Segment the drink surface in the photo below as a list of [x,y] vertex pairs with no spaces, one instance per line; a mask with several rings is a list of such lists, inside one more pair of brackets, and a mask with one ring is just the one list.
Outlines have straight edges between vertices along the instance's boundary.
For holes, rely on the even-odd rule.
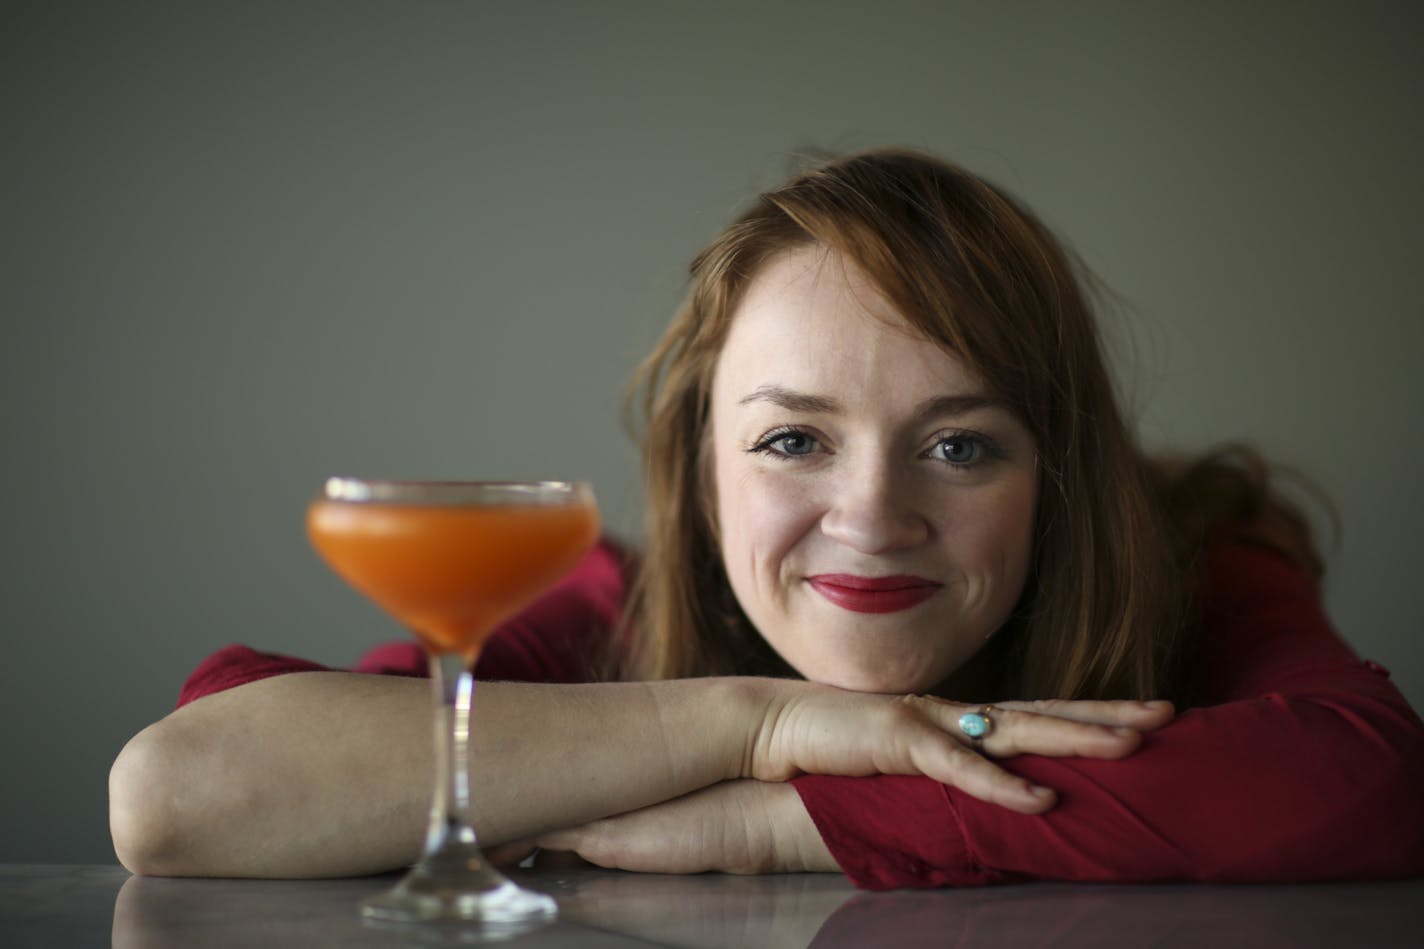
[[599,517],[594,504],[450,506],[317,500],[308,509],[307,526],[314,548],[341,577],[409,627],[432,652],[460,652],[472,659],[494,628],[530,602],[576,564],[598,537]]

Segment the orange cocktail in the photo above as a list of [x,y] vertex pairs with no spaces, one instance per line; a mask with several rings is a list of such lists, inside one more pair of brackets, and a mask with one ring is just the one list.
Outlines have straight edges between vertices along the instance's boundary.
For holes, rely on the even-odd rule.
[[480,851],[472,821],[470,785],[473,666],[482,645],[500,622],[512,616],[570,569],[596,540],[600,522],[592,491],[585,483],[402,482],[331,478],[307,510],[307,529],[314,547],[339,575],[416,633],[428,651],[435,716],[435,784],[424,855],[393,889],[362,902],[364,915],[385,921],[458,919],[479,926],[485,939],[509,938],[554,919],[557,909],[551,897],[520,888],[493,867]]
[[534,505],[445,506],[430,504],[357,503],[320,499],[308,511],[308,529],[313,545],[339,575],[411,629],[431,652],[459,652],[471,661],[491,632],[574,566],[596,538],[600,521],[593,503]]

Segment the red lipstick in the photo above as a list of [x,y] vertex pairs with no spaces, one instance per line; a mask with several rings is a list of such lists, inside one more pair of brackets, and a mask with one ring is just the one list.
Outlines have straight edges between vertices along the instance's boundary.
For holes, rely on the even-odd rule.
[[871,614],[892,613],[910,608],[930,598],[940,589],[941,584],[918,576],[903,575],[876,577],[841,574],[824,574],[807,577],[807,581],[815,591],[835,605],[854,612]]

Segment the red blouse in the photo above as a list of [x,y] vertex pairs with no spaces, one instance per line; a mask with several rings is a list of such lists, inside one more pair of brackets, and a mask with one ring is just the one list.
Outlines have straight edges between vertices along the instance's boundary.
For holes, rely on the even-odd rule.
[[[1312,577],[1264,547],[1237,542],[1214,548],[1204,569],[1203,678],[1208,704],[1183,711],[1128,758],[1112,761],[1025,755],[1002,762],[1006,768],[1058,791],[1059,805],[1042,816],[1016,814],[926,778],[801,776],[792,782],[832,854],[853,883],[871,889],[995,883],[1022,880],[1284,882],[1424,875],[1424,725],[1376,663],[1359,661],[1331,628]],[[616,621],[625,590],[621,557],[603,544],[552,592],[496,633],[481,655],[476,674],[481,678],[547,682],[585,682],[592,659]],[[178,704],[274,674],[326,668],[303,660],[230,645],[203,662],[184,685]],[[386,644],[367,653],[352,671],[424,676],[426,661],[414,641]]]

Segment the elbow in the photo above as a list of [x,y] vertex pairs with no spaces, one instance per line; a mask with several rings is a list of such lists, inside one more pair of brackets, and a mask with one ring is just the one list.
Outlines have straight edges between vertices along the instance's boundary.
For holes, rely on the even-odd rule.
[[1416,877],[1424,872],[1424,808],[1419,807],[1424,790],[1424,728],[1408,708],[1358,704],[1351,708],[1336,700],[1334,708],[1348,726],[1336,752],[1327,760],[1337,775],[1332,801],[1336,804],[1328,827],[1338,849],[1335,860],[1341,867],[1352,866],[1352,871],[1337,875],[1355,879]]
[[120,752],[111,768],[109,776],[109,814],[111,835],[116,856],[122,865],[134,874],[153,876],[188,876],[194,871],[184,866],[191,825],[178,779],[181,769],[183,739],[168,721],[161,721],[136,734]]
[[[1316,867],[1310,879],[1383,879],[1415,877],[1424,872],[1424,808],[1419,807],[1424,788],[1424,729],[1401,715],[1353,715],[1343,741],[1331,746],[1332,753],[1322,757],[1308,796],[1318,804],[1312,809],[1299,812],[1291,846],[1300,850],[1290,865],[1296,869]],[[1329,769],[1332,778],[1327,782],[1320,779]]]
[[1373,869],[1377,871],[1374,875],[1393,878],[1424,875],[1424,809],[1419,805],[1424,793],[1424,729],[1414,728],[1404,741],[1376,792],[1364,801],[1360,809],[1361,823],[1368,819],[1379,831]]

